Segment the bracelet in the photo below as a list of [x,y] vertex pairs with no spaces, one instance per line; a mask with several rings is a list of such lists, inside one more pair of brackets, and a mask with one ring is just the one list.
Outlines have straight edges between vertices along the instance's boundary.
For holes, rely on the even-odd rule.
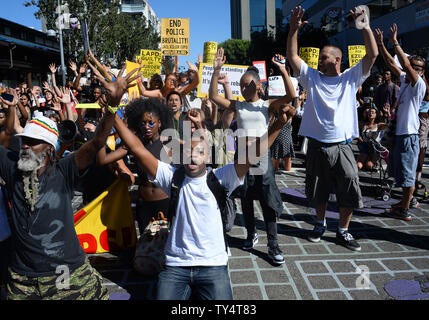
[[395,46],[399,46],[401,45],[397,42],[392,45],[394,46],[397,47]]
[[115,115],[119,108],[119,106],[115,107],[109,106],[107,106],[107,110],[114,115]]

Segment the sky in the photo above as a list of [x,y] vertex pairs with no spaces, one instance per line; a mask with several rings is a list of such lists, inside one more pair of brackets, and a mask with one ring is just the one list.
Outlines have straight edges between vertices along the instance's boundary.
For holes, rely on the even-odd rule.
[[[187,66],[186,61],[194,63],[198,61],[198,54],[203,55],[203,48],[204,42],[208,41],[223,42],[231,37],[230,8],[230,0],[217,0],[213,1],[201,0],[149,0],[149,3],[159,18],[190,18],[190,56],[179,56],[179,66]],[[35,18],[34,13],[37,7],[24,7],[24,0],[0,0],[1,9],[0,12],[0,17],[23,25],[37,30],[41,30],[41,21]]]

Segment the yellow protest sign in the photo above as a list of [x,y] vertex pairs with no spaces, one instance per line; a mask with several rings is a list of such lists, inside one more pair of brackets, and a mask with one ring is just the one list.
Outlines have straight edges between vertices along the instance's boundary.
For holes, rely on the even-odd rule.
[[101,253],[122,250],[127,250],[135,247],[137,241],[135,224],[131,208],[130,195],[128,189],[128,183],[124,180],[118,179],[112,185],[89,204],[74,214],[74,222],[76,233],[82,247],[86,253]]
[[365,46],[363,45],[350,45],[349,47],[348,45],[349,60],[349,64],[350,68],[359,63],[361,59],[365,56],[366,52]]
[[[136,84],[135,86],[128,89],[128,90],[129,97],[140,97],[140,95],[137,84],[136,80],[135,80],[130,83],[132,84]],[[126,60],[126,72],[128,75],[132,71],[137,68],[140,68],[140,65],[137,63]],[[133,76],[137,75],[137,73],[134,73]]]
[[169,56],[189,56],[189,19],[173,18],[161,18],[161,47],[162,55]]
[[217,50],[217,46],[218,46],[217,42],[205,42],[204,44],[203,59],[203,63],[213,63]]
[[141,52],[140,56],[136,56],[136,63],[140,63],[143,66],[141,70],[142,76],[144,78],[149,78],[149,79],[155,74],[160,74],[161,72],[162,56],[161,51],[150,50],[146,50],[142,49]]
[[80,103],[75,106],[76,109],[99,109],[102,107],[97,103]]
[[299,55],[302,60],[310,67],[314,69],[318,69],[319,52],[319,48],[307,47],[301,47],[299,50]]

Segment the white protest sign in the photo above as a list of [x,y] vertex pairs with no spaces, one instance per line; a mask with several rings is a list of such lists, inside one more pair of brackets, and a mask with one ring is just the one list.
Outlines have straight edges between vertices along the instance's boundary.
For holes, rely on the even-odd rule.
[[265,61],[253,61],[253,66],[255,66],[259,71],[259,76],[261,81],[263,82],[267,81],[266,66],[266,65]]
[[281,76],[273,76],[268,78],[269,85],[269,89],[268,91],[269,97],[278,97],[286,95],[286,92],[284,82]]
[[[248,68],[248,66],[232,65],[223,65],[220,73],[227,75],[230,82],[230,86],[235,100],[238,97],[241,101],[245,99],[241,96],[240,81],[241,78]],[[197,96],[201,98],[208,96],[210,84],[213,72],[213,64],[209,64],[201,63],[199,71],[199,77],[200,81],[198,87],[198,92]],[[222,85],[218,83],[218,93],[224,97],[224,90]]]

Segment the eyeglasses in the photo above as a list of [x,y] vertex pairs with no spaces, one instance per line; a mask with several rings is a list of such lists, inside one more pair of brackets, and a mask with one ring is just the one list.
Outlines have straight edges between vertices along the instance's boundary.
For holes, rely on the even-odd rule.
[[140,127],[141,129],[146,128],[147,125],[150,129],[151,129],[155,127],[155,123],[151,121],[149,122],[145,122],[141,123]]

